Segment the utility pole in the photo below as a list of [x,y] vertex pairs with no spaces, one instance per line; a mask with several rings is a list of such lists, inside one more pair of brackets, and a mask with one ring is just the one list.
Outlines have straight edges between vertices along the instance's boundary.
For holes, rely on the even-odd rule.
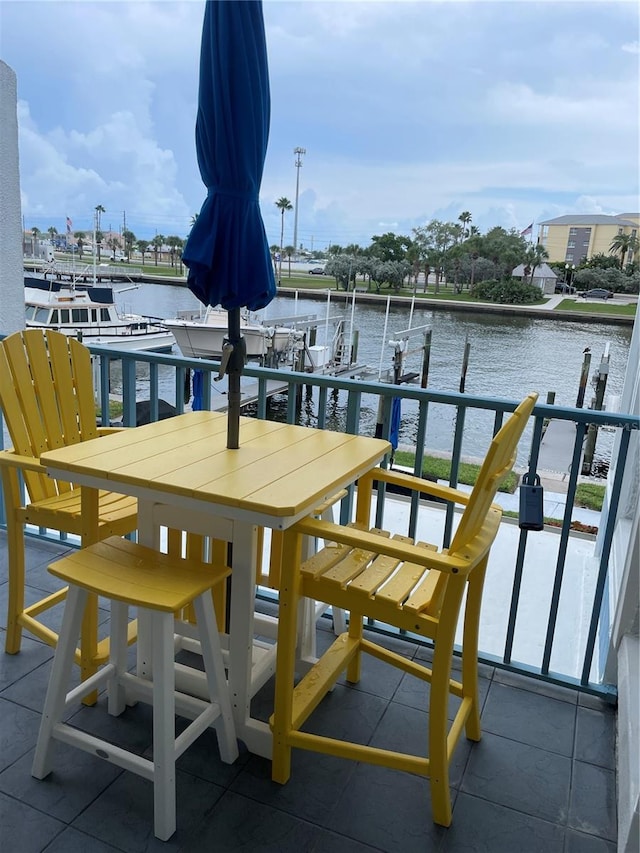
[[295,166],[296,168],[296,191],[295,198],[294,221],[294,257],[297,257],[298,249],[297,237],[298,231],[298,209],[299,187],[299,180],[300,168],[302,165],[302,156],[306,154],[306,149],[300,147],[296,147],[293,152],[296,156]]

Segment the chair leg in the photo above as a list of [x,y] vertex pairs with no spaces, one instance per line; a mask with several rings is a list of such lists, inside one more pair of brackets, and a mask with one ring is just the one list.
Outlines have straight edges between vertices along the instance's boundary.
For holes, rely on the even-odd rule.
[[55,725],[61,721],[65,706],[67,687],[70,681],[72,667],[74,663],[76,645],[80,634],[82,618],[87,595],[85,590],[72,586],[68,592],[62,625],[52,667],[32,768],[32,776],[38,779],[44,779],[52,770],[53,743],[52,732]]
[[287,783],[291,773],[291,747],[287,739],[292,729],[293,696],[296,658],[296,644],[300,582],[298,571],[302,542],[301,534],[292,533],[284,533],[281,583],[280,586],[274,712],[272,729],[273,735],[272,780],[281,784]]
[[451,575],[448,579],[448,593],[440,615],[438,630],[435,641],[429,702],[429,770],[433,821],[437,824],[448,827],[452,819],[451,799],[449,786],[448,727],[447,709],[450,692],[449,687],[455,633],[462,599],[465,589],[466,579]]
[[8,518],[7,529],[8,585],[8,598],[7,629],[5,641],[5,651],[9,654],[15,654],[19,652],[21,647],[22,629],[18,616],[24,611],[25,589],[25,558],[24,529],[22,524],[18,524]]
[[107,681],[108,693],[108,714],[118,717],[126,709],[126,691],[120,676],[127,671],[127,655],[128,645],[127,640],[128,606],[124,603],[111,599],[110,639],[109,644],[109,660],[113,667],[112,674]]
[[363,615],[355,612],[351,611],[349,618],[349,622],[348,633],[350,638],[358,640],[358,649],[356,653],[347,665],[346,674],[347,681],[354,684],[360,682],[361,672],[361,660],[362,654],[360,645],[363,638],[363,632],[364,628],[363,621]]
[[[98,597],[94,594],[89,594],[87,598],[80,639],[80,653],[81,659],[80,666],[82,682],[87,679],[98,671],[97,660],[98,612]],[[83,698],[83,704],[89,706],[95,705],[98,693],[94,691]]]
[[163,841],[168,840],[175,831],[176,826],[175,763],[175,693],[174,650],[174,625],[173,614],[155,612],[153,616],[153,637],[154,659],[153,688],[153,751],[154,773],[154,834]]
[[433,822],[446,827],[451,824],[452,816],[449,782],[449,766],[447,748],[448,721],[447,716],[451,655],[444,646],[439,635],[434,652],[430,690],[429,711],[429,765],[432,812]]
[[478,689],[478,644],[481,604],[485,574],[488,561],[488,556],[474,571],[469,579],[465,609],[462,656],[462,673],[463,697],[471,699],[471,709],[465,724],[465,733],[467,738],[473,741],[480,741],[482,735]]

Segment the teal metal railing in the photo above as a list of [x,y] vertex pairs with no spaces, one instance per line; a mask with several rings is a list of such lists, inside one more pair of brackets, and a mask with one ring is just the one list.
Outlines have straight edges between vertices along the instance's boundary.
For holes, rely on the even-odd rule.
[[[596,694],[615,695],[615,686],[601,683],[593,676],[597,637],[609,628],[607,608],[603,607],[608,581],[608,567],[631,431],[640,429],[640,420],[632,415],[538,404],[534,410],[532,422],[521,444],[526,443],[525,468],[536,473],[545,423],[551,418],[575,423],[575,437],[567,474],[565,510],[557,533],[558,541],[544,637],[538,661],[518,661],[513,654],[518,619],[523,620],[523,582],[527,558],[536,547],[535,534],[519,529],[504,636],[500,639],[501,653],[481,652],[481,659],[489,664]],[[349,433],[376,434],[386,438],[390,435],[392,398],[399,397],[413,406],[415,425],[415,474],[423,471],[430,411],[436,406],[448,408],[454,413],[450,452],[450,485],[457,486],[462,458],[463,440],[471,412],[481,411],[491,415],[489,431],[494,433],[519,401],[500,399],[322,375],[273,370],[247,365],[243,381],[251,383],[252,415],[263,419],[273,417],[269,400],[275,388],[286,395],[286,407],[279,416],[294,424],[299,420],[304,406],[305,422],[321,429],[341,429]],[[590,424],[621,434],[615,468],[609,475],[610,498],[599,522],[601,547],[594,557],[598,564],[588,609],[588,630],[580,651],[579,673],[558,671],[552,667],[553,651],[562,629],[560,601],[567,573],[581,570],[568,562],[573,509],[580,473],[583,442]],[[139,403],[145,400],[145,418],[154,421],[168,412],[183,413],[191,397],[190,374],[197,369],[203,372],[201,408],[218,408],[221,397],[213,380],[219,370],[216,362],[143,352],[129,354],[102,347],[90,347],[94,355],[95,377],[100,412],[108,412],[114,396],[122,402],[122,424],[134,427],[139,420]],[[415,536],[421,504],[416,493],[409,498],[405,535]],[[371,400],[377,403],[376,427],[362,427],[361,414],[364,400],[370,412]],[[453,508],[447,507],[442,544],[446,547],[451,537],[454,520]],[[381,526],[386,506],[394,496],[379,492],[376,523]],[[350,519],[353,499],[352,490],[343,501],[340,510],[342,524]],[[3,506],[0,499],[0,524],[6,526]],[[35,535],[51,537],[50,532],[39,530]],[[373,630],[391,630],[382,625],[372,625]],[[340,417],[334,416],[338,400]],[[492,435],[486,435],[486,447]]]

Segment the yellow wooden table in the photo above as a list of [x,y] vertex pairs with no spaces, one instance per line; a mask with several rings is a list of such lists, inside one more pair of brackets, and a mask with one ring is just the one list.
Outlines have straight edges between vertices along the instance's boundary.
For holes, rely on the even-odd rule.
[[[86,542],[91,542],[97,509],[97,489],[108,489],[139,498],[139,542],[158,548],[161,525],[178,528],[233,542],[233,576],[230,606],[229,679],[237,734],[252,752],[271,758],[271,735],[267,725],[250,717],[250,699],[257,688],[275,669],[275,654],[253,660],[253,623],[258,527],[284,530],[313,511],[315,507],[379,463],[391,447],[387,441],[248,418],[240,418],[240,449],[227,450],[227,415],[200,410],[45,453],[40,458],[52,476],[81,484]],[[139,670],[143,676],[150,658],[141,624],[139,642]]]

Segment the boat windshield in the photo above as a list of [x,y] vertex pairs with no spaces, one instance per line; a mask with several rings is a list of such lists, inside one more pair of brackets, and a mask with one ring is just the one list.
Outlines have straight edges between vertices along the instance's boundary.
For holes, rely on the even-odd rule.
[[43,307],[35,307],[34,320],[40,323],[49,323],[49,315],[50,313],[49,308]]

